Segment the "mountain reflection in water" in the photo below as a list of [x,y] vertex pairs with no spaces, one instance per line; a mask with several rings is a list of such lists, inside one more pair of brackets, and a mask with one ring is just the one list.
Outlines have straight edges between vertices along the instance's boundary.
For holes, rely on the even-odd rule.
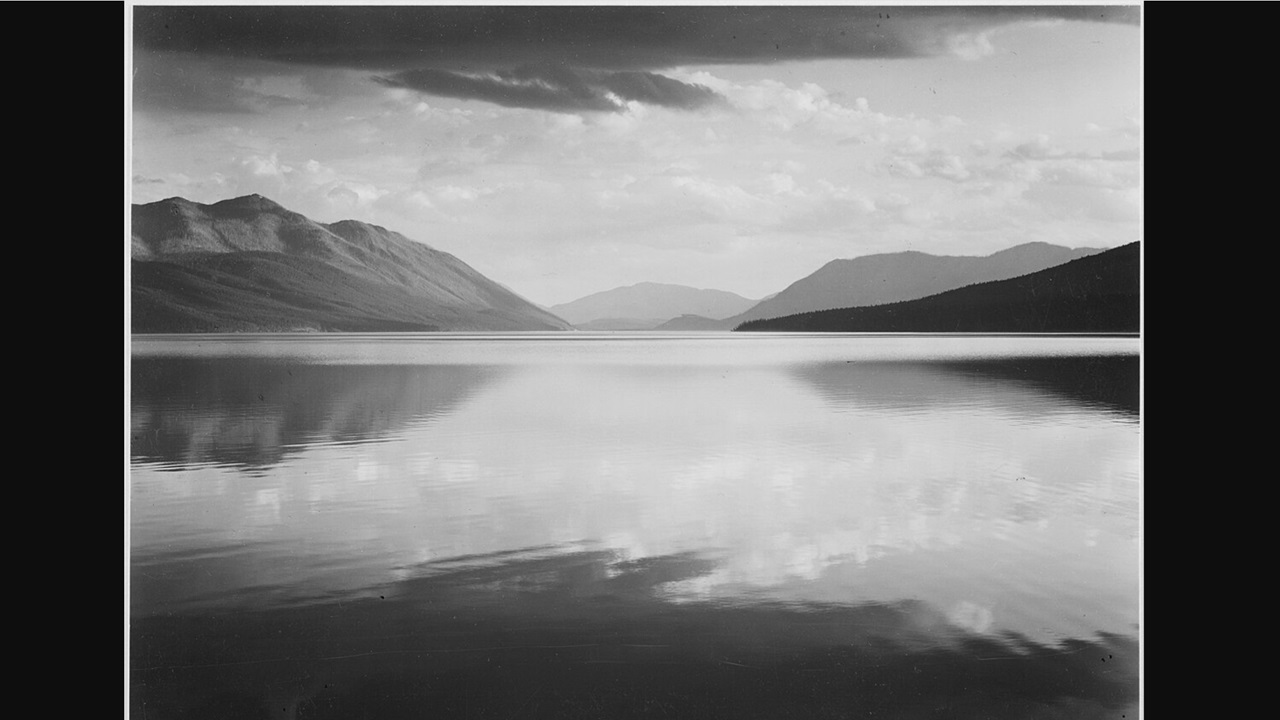
[[169,338],[164,354],[135,353],[132,366],[131,524],[131,703],[135,717],[845,717],[1133,717],[1137,703],[1138,447],[1137,354],[1124,339],[736,339],[420,339],[392,336],[208,343],[194,349]]
[[131,398],[131,456],[140,461],[159,461],[176,467],[201,463],[230,464],[255,469],[283,462],[286,455],[316,443],[365,441],[394,434],[406,424],[444,414],[501,371],[494,367],[313,365],[270,360],[167,358],[133,360]]
[[986,406],[998,404],[1008,411],[1040,414],[1050,408],[1100,410],[1137,420],[1139,409],[1139,358],[1135,355],[990,358],[907,363],[851,362],[811,364],[796,366],[793,372],[812,385],[823,397],[836,403],[863,403],[907,410],[922,410],[971,402]]

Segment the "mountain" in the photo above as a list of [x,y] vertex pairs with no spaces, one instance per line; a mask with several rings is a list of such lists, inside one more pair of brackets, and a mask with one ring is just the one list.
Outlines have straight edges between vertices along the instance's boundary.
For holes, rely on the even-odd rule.
[[581,329],[646,329],[655,327],[667,320],[688,314],[698,315],[715,319],[727,318],[750,308],[758,302],[726,291],[699,289],[680,285],[646,282],[592,294],[571,302],[552,306],[548,309]]
[[831,261],[813,273],[795,282],[772,298],[761,302],[745,312],[729,318],[725,325],[730,328],[751,320],[778,317],[827,309],[878,305],[920,298],[972,284],[1011,278],[1062,264],[1101,251],[1093,248],[1074,249],[1038,242],[1019,245],[987,256],[939,256],[916,251],[872,255]]
[[1140,244],[1136,242],[1016,278],[978,284],[914,300],[868,307],[837,309],[752,321],[736,328],[743,331],[920,332],[1114,332],[1135,333],[1140,330],[1141,284]]
[[661,318],[600,318],[574,325],[575,329],[587,331],[645,331],[654,329],[665,321]]
[[726,321],[697,315],[685,314],[652,327],[653,330],[664,331],[722,331],[732,329],[725,326]]
[[205,205],[177,197],[132,207],[132,331],[138,333],[319,330],[323,331],[494,331],[570,329],[567,323],[484,276],[454,256],[378,226],[349,219],[322,225],[257,194]]

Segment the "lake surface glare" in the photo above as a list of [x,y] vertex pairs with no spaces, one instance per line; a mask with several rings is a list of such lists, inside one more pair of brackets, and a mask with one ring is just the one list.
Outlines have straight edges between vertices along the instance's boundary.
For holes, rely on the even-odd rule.
[[1130,337],[533,333],[529,334],[134,336],[130,372],[130,705],[133,718],[1136,718],[1138,714],[1141,455],[1139,339]]

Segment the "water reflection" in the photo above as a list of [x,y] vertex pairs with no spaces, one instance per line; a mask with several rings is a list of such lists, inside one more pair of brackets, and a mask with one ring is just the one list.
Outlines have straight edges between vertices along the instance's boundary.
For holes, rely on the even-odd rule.
[[1136,710],[1137,649],[1134,640],[1106,633],[1047,646],[1013,634],[977,635],[929,604],[916,600],[853,605],[793,604],[670,604],[662,601],[663,585],[708,571],[705,563],[687,555],[621,561],[609,552],[554,553],[545,548],[469,562],[431,575],[390,584],[379,597],[341,604],[246,613],[146,618],[134,628],[134,711],[152,717],[422,717],[422,713],[482,717],[817,717],[873,714],[888,717],[944,716],[965,718],[1116,717]]
[[315,443],[354,442],[385,437],[409,423],[443,415],[502,370],[492,366],[319,365],[258,358],[134,358],[131,376],[131,456],[137,461],[170,463],[178,468],[205,463],[228,464],[257,469],[282,462],[286,456]]
[[832,362],[792,365],[792,373],[812,385],[823,397],[838,406],[866,406],[909,413],[998,407],[1025,422],[1057,412],[1107,412],[1136,422],[1139,409],[1139,358],[1135,355],[991,358],[922,362]]
[[1033,388],[1056,395],[1072,404],[1093,410],[1108,411],[1134,421],[1138,419],[1140,404],[1140,363],[1137,354],[1072,357],[989,358],[977,360],[943,362],[942,366],[949,371],[985,379],[988,389],[1004,384]]
[[260,358],[250,342],[202,348],[189,358],[171,338],[133,360],[131,529],[135,707],[152,717],[281,716],[409,716],[424,702],[447,713],[483,716],[820,716],[895,710],[962,717],[1113,716],[1135,702],[1139,473],[1135,354],[1097,350],[1096,338],[1039,360],[1046,338],[1010,353],[1009,337],[993,345],[849,340],[779,344],[776,338],[682,343],[502,339],[503,353],[482,341],[388,339],[327,339],[272,342]]

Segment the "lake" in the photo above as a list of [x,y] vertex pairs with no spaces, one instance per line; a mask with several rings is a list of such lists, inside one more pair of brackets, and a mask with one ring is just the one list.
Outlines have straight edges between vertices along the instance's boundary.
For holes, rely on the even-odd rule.
[[920,718],[1134,718],[1138,711],[1141,520],[1140,340],[1134,337],[536,333],[508,334],[134,336],[130,372],[130,707],[134,718]]

